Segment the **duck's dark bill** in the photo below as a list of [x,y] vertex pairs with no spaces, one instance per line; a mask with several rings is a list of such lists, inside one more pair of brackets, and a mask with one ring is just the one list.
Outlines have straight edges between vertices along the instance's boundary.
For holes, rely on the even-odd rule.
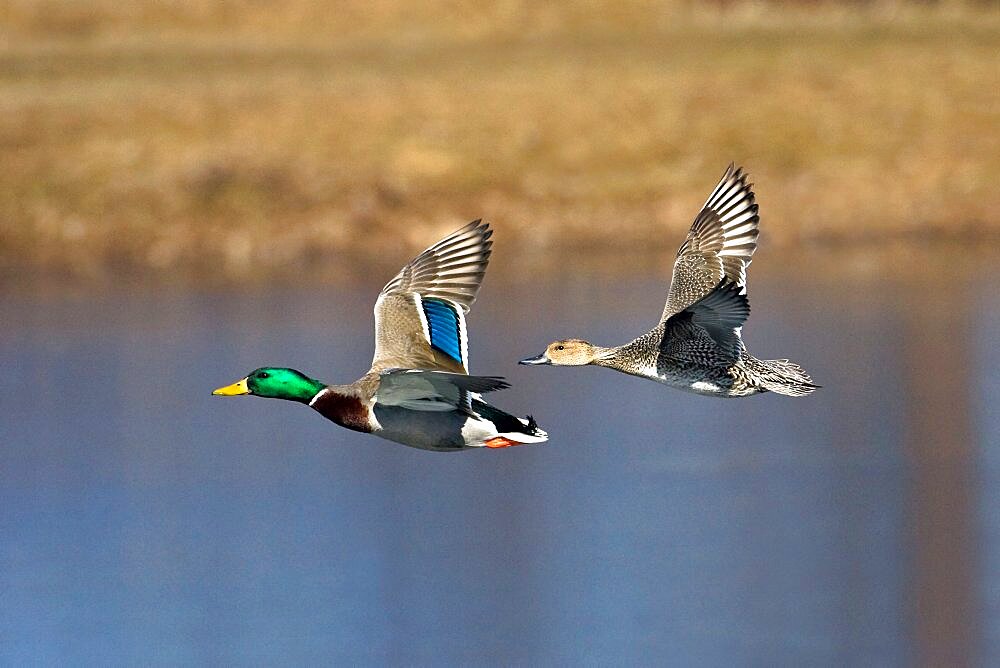
[[213,395],[226,396],[232,396],[249,394],[250,391],[247,384],[247,379],[245,378],[235,383],[216,389],[212,392]]
[[519,361],[519,364],[524,365],[546,365],[551,364],[551,362],[544,353],[534,357],[524,359]]

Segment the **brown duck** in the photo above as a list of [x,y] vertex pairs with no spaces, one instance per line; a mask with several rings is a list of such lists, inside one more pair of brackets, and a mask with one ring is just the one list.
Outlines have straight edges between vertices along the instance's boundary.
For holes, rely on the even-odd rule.
[[605,348],[577,338],[553,341],[541,355],[523,360],[520,364],[569,366],[596,365],[660,382],[686,391],[717,397],[741,397],[769,391],[790,396],[806,396],[818,387],[801,367],[786,360],[759,360],[747,352],[740,333],[750,311],[746,287],[746,271],[757,245],[759,216],[752,188],[745,173],[731,164],[695,219],[675,259],[671,284],[660,321],[652,330],[623,345]]

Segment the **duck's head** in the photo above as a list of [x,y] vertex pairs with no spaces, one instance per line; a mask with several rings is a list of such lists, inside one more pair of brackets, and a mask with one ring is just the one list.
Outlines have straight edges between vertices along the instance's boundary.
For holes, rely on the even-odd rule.
[[263,397],[298,401],[308,403],[325,385],[319,381],[315,380],[296,370],[287,368],[264,367],[257,369],[242,379],[230,385],[219,388],[213,391],[213,395],[227,396],[246,395],[251,395]]
[[566,339],[555,341],[548,345],[546,349],[542,354],[535,357],[520,360],[518,364],[531,365],[551,365],[576,366],[592,364],[601,357],[602,349],[582,339]]

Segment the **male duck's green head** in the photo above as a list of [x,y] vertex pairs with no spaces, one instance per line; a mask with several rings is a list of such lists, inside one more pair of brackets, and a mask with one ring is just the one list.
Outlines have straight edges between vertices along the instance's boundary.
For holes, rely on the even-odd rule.
[[268,398],[273,398],[298,401],[307,403],[321,390],[325,387],[323,383],[307,376],[293,369],[284,368],[264,367],[256,370],[240,381],[213,391],[213,395],[229,396],[242,395],[253,395]]

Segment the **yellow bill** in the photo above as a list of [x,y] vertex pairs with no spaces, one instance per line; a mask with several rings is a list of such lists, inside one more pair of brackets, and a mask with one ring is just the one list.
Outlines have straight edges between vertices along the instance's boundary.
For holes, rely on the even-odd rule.
[[244,395],[250,393],[247,383],[247,377],[235,383],[216,389],[212,392],[213,395],[228,396]]

